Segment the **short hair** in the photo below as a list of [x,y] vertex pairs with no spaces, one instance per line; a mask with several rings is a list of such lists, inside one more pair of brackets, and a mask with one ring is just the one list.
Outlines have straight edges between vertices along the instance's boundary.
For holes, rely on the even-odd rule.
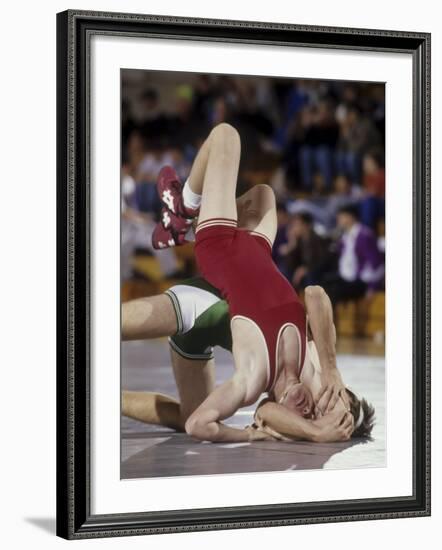
[[347,214],[351,216],[356,220],[359,220],[360,216],[359,207],[356,203],[348,203],[350,204],[345,204],[341,206],[338,210],[338,214]]
[[345,389],[350,399],[350,412],[354,419],[355,427],[362,409],[363,418],[362,422],[354,430],[351,437],[371,438],[371,433],[375,423],[375,408],[364,398],[359,399],[354,392],[347,388]]
[[294,214],[295,219],[296,218],[299,218],[301,221],[307,225],[312,225],[313,223],[313,217],[310,212],[305,211],[301,211]]

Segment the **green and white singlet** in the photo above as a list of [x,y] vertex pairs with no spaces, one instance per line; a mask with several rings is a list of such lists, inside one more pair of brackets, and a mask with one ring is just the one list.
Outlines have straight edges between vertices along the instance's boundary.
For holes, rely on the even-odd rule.
[[229,351],[232,349],[232,341],[229,311],[227,302],[221,298],[219,291],[201,277],[184,280],[179,284],[171,287],[165,292],[171,299],[177,319],[178,332],[169,338],[169,343],[172,349],[185,358],[190,359],[208,360],[213,358],[213,347],[219,346]]

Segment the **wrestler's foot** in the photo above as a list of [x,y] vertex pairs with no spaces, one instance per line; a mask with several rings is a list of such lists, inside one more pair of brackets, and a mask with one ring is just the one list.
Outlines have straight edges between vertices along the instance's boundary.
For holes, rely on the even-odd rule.
[[168,229],[164,228],[162,222],[158,222],[153,232],[152,237],[152,245],[154,249],[163,249],[172,247],[179,246],[187,242],[186,237],[184,232],[178,232],[174,231],[171,227]]
[[[183,187],[175,170],[170,166],[165,166],[160,171],[157,182],[157,190],[161,200],[172,214],[175,214],[176,218],[184,218],[192,221],[198,214],[198,209],[193,209],[189,208],[184,205],[182,193]],[[174,224],[176,220],[172,218],[172,223]]]
[[191,226],[193,222],[193,218],[188,218],[176,215],[167,208],[163,207],[161,211],[160,218],[160,222],[165,230],[171,230],[177,233],[187,233]]

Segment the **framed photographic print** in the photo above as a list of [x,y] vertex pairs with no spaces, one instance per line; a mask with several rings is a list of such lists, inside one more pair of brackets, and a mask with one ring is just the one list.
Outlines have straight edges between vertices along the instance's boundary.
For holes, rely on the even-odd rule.
[[57,534],[68,539],[421,516],[430,514],[430,35],[420,33],[75,11],[57,14],[58,335],[57,398]]

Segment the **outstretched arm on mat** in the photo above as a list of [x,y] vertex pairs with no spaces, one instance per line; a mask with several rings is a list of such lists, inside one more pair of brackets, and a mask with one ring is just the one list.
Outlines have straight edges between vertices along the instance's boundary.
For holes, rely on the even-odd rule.
[[304,440],[314,442],[326,442],[345,441],[350,439],[353,428],[353,423],[351,414],[347,412],[340,410],[333,411],[316,420],[306,419],[284,406],[269,400],[265,400],[259,405],[255,415],[255,424],[258,429],[271,435],[276,439],[291,440]]
[[261,439],[273,439],[273,437],[260,431],[249,428],[235,428],[225,425],[221,421],[231,416],[241,407],[248,404],[246,400],[247,390],[247,381],[242,373],[237,372],[233,377],[216,388],[188,419],[185,426],[187,433],[197,439],[215,442],[242,442]]

